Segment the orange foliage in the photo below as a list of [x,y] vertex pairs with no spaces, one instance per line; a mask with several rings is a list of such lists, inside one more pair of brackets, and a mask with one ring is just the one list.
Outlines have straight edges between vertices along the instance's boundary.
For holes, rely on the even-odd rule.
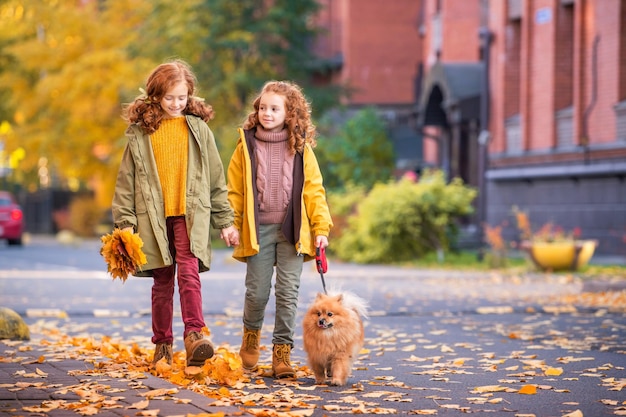
[[561,227],[550,222],[543,225],[540,229],[533,233],[528,214],[516,207],[513,207],[513,212],[517,222],[517,226],[522,240],[529,240],[541,242],[570,241],[569,240],[577,240],[581,235],[581,229],[578,227],[574,228],[571,232],[567,232]]
[[114,279],[119,277],[124,283],[128,276],[133,273],[143,265],[147,263],[146,257],[142,250],[143,242],[138,234],[116,228],[113,233],[105,235],[101,237],[102,245],[100,252],[107,264],[108,271]]
[[520,210],[514,207],[513,211],[517,222],[517,226],[521,234],[522,239],[529,239],[532,234],[530,222],[529,218],[526,212]]
[[485,238],[487,242],[494,250],[499,251],[503,251],[505,248],[505,242],[501,234],[502,228],[501,226],[492,227],[486,224],[484,228],[485,232]]

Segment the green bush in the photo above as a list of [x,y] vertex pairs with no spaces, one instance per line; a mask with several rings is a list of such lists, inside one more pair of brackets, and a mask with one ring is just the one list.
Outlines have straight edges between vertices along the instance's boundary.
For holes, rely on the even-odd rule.
[[318,145],[315,151],[323,174],[325,187],[331,190],[340,190],[350,183],[356,184],[371,189],[375,183],[388,181],[392,176],[395,164],[394,147],[388,136],[385,123],[377,114],[373,108],[365,108],[356,113],[336,132],[323,133],[325,127],[320,127],[320,136],[318,140]]
[[447,251],[458,234],[456,222],[459,218],[473,212],[472,202],[476,196],[476,190],[465,185],[459,178],[447,183],[441,171],[425,172],[418,183],[408,179],[376,185],[358,205],[356,212],[348,217],[348,225],[333,245],[337,256],[343,260],[361,263],[377,263],[400,262],[413,260],[434,251]]
[[328,203],[334,225],[331,231],[331,244],[328,250],[333,251],[333,244],[332,242],[340,238],[348,226],[348,218],[355,213],[358,204],[366,196],[366,191],[364,187],[349,183],[343,191],[329,191],[327,194]]

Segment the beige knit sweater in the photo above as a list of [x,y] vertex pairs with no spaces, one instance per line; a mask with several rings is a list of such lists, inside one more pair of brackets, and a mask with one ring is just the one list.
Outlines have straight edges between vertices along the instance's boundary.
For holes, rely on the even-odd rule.
[[255,136],[256,140],[257,177],[256,181],[259,205],[259,224],[278,224],[283,222],[290,202],[293,186],[293,169],[294,155],[290,151],[288,145],[288,131],[284,129],[280,132],[268,132],[258,125]]

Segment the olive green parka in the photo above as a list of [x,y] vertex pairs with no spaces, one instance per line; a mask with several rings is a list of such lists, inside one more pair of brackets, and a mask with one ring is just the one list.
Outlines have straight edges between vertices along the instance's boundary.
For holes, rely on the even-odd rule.
[[[128,127],[126,134],[128,140],[119,169],[112,205],[114,227],[123,228],[131,226],[144,242],[143,250],[148,263],[133,275],[140,276],[152,276],[151,270],[171,265],[174,260],[170,253],[165,220],[163,197],[150,138],[138,125],[134,124]],[[211,259],[210,226],[220,230],[234,224],[234,215],[228,201],[224,171],[212,131],[203,120],[195,116],[187,115],[186,120],[189,127],[189,148],[186,191],[186,220],[191,252],[199,259],[199,272],[209,271]]]

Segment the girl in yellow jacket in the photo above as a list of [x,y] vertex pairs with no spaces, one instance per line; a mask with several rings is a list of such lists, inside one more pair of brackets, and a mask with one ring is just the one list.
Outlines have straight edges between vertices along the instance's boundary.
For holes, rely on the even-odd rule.
[[290,355],[293,344],[299,285],[304,261],[314,259],[316,248],[327,246],[332,223],[320,169],[314,154],[316,130],[311,120],[310,105],[298,85],[284,81],[272,81],[265,84],[253,103],[254,111],[250,113],[239,132],[240,137],[228,168],[228,197],[235,214],[235,226],[240,232],[240,241],[233,251],[233,257],[247,264],[245,284],[246,288],[243,317],[243,337],[240,353],[245,369],[256,370],[260,352],[260,332],[263,324],[266,305],[269,299],[273,273],[276,268],[275,296],[276,300],[276,315],[272,342],[273,348],[272,369],[276,378],[294,377],[295,372],[290,363]]

